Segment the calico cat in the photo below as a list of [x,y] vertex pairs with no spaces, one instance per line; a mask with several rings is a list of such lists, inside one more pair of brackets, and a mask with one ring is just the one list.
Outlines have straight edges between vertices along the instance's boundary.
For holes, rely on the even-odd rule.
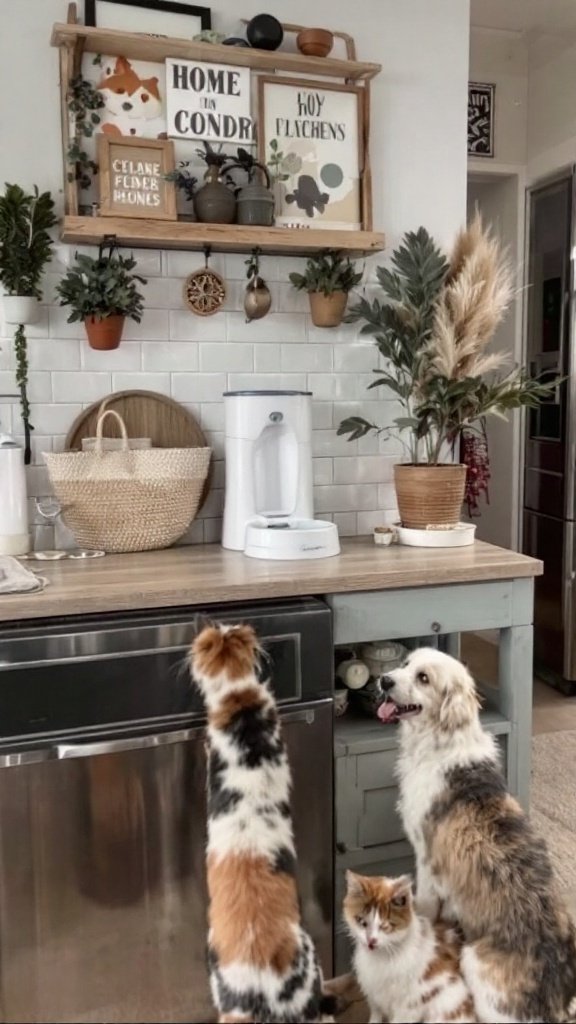
[[355,945],[354,962],[357,979],[370,1008],[370,1024],[381,1024],[383,1016],[392,1024],[460,1024],[477,1021],[472,998],[460,972],[460,955],[461,943],[455,930],[443,925],[434,925],[429,919],[417,914],[413,906],[411,880],[407,875],[394,879],[383,877],[365,877],[347,871],[347,892],[344,902],[344,918]]
[[208,822],[207,877],[210,902],[209,915],[208,962],[212,995],[221,1022],[249,1022],[253,1024],[309,1024],[333,1020],[333,1000],[322,992],[322,976],[312,940],[302,926],[295,875],[296,858],[290,807],[290,771],[275,702],[267,686],[258,680],[259,646],[252,627],[216,625],[204,628],[192,645],[191,669],[205,699],[208,716]]

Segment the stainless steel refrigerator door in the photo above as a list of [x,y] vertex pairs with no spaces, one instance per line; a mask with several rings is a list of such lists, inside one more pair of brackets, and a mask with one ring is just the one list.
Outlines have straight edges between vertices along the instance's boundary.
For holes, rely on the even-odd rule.
[[[142,737],[111,742],[113,746],[69,744],[58,751],[58,759],[0,766],[0,963],[1,1018],[6,1024],[50,1022],[206,1022],[214,1019],[205,973],[206,897],[204,880],[205,814],[205,761],[203,728],[196,727],[142,748]],[[288,711],[283,718],[294,777],[294,814],[299,856],[299,882],[305,920],[315,938],[327,972],[332,969],[332,703],[327,701]]]

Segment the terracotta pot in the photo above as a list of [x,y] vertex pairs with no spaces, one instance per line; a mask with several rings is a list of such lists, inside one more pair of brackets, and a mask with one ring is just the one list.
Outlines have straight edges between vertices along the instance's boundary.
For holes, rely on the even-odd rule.
[[98,319],[93,316],[84,318],[84,323],[90,347],[97,350],[111,350],[119,347],[124,325],[125,317],[121,315],[112,315],[103,319]]
[[414,529],[424,529],[428,526],[455,525],[460,521],[466,481],[466,466],[457,464],[445,464],[436,466],[399,464],[394,466],[394,480],[401,522],[404,527]]
[[300,32],[297,37],[297,45],[301,53],[309,56],[326,57],[331,52],[334,41],[334,36],[330,31],[322,29],[316,29],[310,28]]
[[329,295],[319,292],[310,292],[309,297],[312,320],[315,326],[328,328],[338,326],[342,321],[347,302],[348,294],[340,290]]

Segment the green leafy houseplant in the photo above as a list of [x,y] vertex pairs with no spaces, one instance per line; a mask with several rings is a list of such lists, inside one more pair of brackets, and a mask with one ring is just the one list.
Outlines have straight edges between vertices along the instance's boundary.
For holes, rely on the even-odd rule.
[[70,267],[56,289],[62,306],[69,306],[71,310],[67,322],[84,321],[91,347],[98,349],[109,349],[118,347],[121,338],[125,317],[140,323],[143,312],[143,297],[137,287],[137,283],[146,284],[146,279],[132,272],[136,266],[134,257],[124,257],[111,246],[107,252],[101,247],[97,258],[77,253],[74,266]]
[[334,251],[325,251],[308,258],[303,275],[294,271],[288,278],[295,289],[309,292],[312,322],[318,327],[331,327],[340,325],[346,306],[348,293],[359,284],[362,278],[362,273],[357,272],[351,260]]
[[53,200],[49,192],[40,193],[36,185],[31,193],[27,193],[18,185],[6,183],[4,192],[0,197],[0,281],[6,293],[3,300],[5,322],[17,325],[14,341],[16,360],[16,378],[20,394],[21,410],[25,434],[25,462],[30,463],[30,433],[33,429],[30,419],[30,406],[27,393],[28,375],[27,342],[23,324],[35,322],[38,316],[38,300],[42,297],[41,286],[42,277],[46,264],[51,260],[53,245],[50,230],[56,223]]
[[[80,74],[72,78],[67,104],[74,123],[74,134],[67,149],[67,159],[70,166],[68,173],[68,181],[77,181],[82,189],[89,188],[93,177],[98,171],[98,165],[89,155],[83,147],[82,140],[93,136],[101,121],[100,112],[105,105],[103,95]],[[94,65],[100,63],[101,59],[97,54],[93,61]]]
[[[489,414],[505,417],[514,408],[538,406],[554,386],[529,377],[522,368],[503,371],[506,356],[487,350],[513,296],[511,269],[498,243],[477,217],[460,235],[449,261],[424,228],[406,234],[399,248],[393,253],[391,269],[379,268],[377,274],[384,296],[370,302],[363,298],[350,310],[349,322],[362,322],[361,334],[373,336],[383,363],[370,388],[386,387],[400,404],[401,414],[386,431],[396,431],[407,446],[408,464],[394,468],[397,493],[403,525],[418,527],[454,523],[459,518],[466,482],[466,467],[451,462],[464,440],[480,436],[483,445],[485,419]],[[382,428],[358,415],[342,420],[337,432],[354,440]],[[435,512],[432,491],[437,480],[438,490]],[[400,493],[406,482],[411,495]],[[421,492],[417,487],[418,478],[423,482]]]

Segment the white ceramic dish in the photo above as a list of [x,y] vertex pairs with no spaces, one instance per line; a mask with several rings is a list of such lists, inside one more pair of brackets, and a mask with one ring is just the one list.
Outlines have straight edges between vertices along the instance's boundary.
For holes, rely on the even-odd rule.
[[408,546],[434,548],[453,548],[473,545],[475,538],[476,524],[460,523],[453,528],[443,529],[409,529],[395,523],[399,543]]

